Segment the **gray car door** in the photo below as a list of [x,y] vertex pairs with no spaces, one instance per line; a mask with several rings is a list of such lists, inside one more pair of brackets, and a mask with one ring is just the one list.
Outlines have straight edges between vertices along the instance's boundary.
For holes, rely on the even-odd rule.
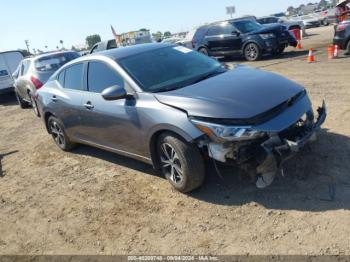
[[136,105],[136,99],[132,98],[113,101],[105,101],[101,94],[104,89],[116,85],[123,87],[127,90],[129,90],[123,78],[114,69],[104,62],[97,61],[89,62],[87,73],[87,79],[88,93],[84,96],[83,103],[85,110],[82,116],[82,126],[84,134],[84,140],[91,143],[119,151],[130,153],[136,153],[138,152],[136,139],[140,138],[141,132],[141,125]]
[[62,121],[66,131],[67,135],[74,139],[78,139],[82,136],[81,131],[81,115],[84,109],[82,105],[82,100],[86,91],[83,79],[84,68],[85,64],[83,63],[79,63],[71,66],[62,71],[58,76],[57,80],[59,84],[59,88],[54,89],[51,95],[50,99],[51,99],[55,115]]

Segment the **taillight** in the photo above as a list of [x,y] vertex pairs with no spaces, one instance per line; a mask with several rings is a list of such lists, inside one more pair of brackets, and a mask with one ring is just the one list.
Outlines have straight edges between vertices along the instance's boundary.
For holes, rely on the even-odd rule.
[[38,79],[33,76],[31,76],[31,80],[34,85],[36,89],[40,89],[43,85],[43,83],[41,83]]
[[337,26],[336,31],[339,32],[344,31],[346,29],[347,25],[348,24],[341,24]]

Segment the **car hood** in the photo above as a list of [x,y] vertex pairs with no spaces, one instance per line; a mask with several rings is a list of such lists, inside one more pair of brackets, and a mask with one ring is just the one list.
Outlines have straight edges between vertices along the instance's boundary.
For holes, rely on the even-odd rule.
[[186,112],[189,116],[220,119],[243,120],[253,119],[270,111],[289,101],[300,94],[304,89],[299,85],[281,76],[271,73],[245,66],[237,66],[236,68],[225,73],[186,87],[178,90],[155,94],[156,99],[163,104],[173,107]]

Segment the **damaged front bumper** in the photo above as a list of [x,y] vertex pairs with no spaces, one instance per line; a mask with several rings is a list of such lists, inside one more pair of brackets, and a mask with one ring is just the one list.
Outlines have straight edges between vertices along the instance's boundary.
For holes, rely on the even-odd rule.
[[267,132],[267,136],[262,139],[254,141],[235,142],[225,143],[210,142],[207,144],[209,156],[217,161],[229,164],[230,163],[238,164],[254,178],[258,188],[264,188],[272,184],[275,177],[279,172],[283,173],[282,168],[284,162],[292,157],[304,147],[308,143],[317,140],[317,132],[325,121],[327,116],[327,109],[324,101],[322,107],[318,108],[318,117],[315,119],[311,108],[303,115],[304,118],[300,119],[291,126],[279,132]]

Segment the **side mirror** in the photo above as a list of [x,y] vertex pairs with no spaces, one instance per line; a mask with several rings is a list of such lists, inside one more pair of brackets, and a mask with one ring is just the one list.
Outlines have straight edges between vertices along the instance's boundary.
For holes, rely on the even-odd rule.
[[235,31],[232,32],[232,35],[234,35],[238,37],[239,35],[240,37],[240,32],[235,30]]
[[117,85],[104,89],[102,93],[102,96],[105,100],[110,101],[119,100],[124,99],[128,97],[128,95],[125,89]]

